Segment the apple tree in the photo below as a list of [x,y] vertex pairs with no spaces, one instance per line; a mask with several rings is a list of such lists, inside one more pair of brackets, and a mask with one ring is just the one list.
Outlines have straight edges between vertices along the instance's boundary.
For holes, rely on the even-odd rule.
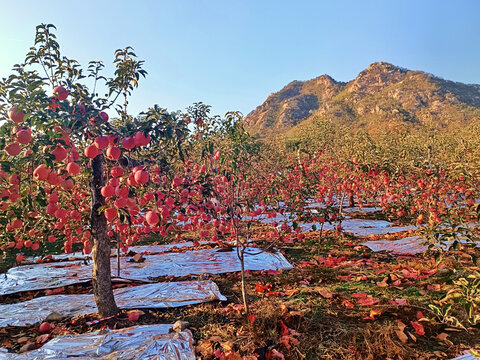
[[[114,61],[115,72],[111,78],[103,76],[104,64],[99,61],[90,62],[86,72],[78,62],[62,55],[54,32],[55,26],[42,24],[36,27],[35,43],[28,53],[24,63],[14,65],[12,74],[0,81],[0,225],[0,249],[7,252],[9,248],[41,250],[60,242],[67,253],[77,249],[93,256],[93,290],[99,313],[103,316],[114,315],[117,311],[111,285],[110,253],[111,242],[117,241],[124,247],[129,246],[142,233],[156,231],[168,235],[167,226],[175,212],[176,200],[171,196],[166,196],[173,187],[164,185],[164,191],[157,189],[172,176],[169,162],[178,157],[181,142],[186,138],[188,130],[186,120],[156,106],[136,117],[128,115],[128,102],[130,95],[146,72],[130,46],[116,51]],[[100,97],[98,89],[107,93]],[[23,257],[19,254],[16,261],[21,262]],[[116,114],[111,120],[109,114]],[[162,199],[168,199],[168,206]],[[160,206],[165,206],[161,214]]]

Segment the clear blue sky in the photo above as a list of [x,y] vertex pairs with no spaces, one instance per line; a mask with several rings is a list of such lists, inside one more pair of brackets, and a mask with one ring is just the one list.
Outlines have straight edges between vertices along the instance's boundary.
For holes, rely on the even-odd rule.
[[213,106],[213,112],[221,114],[228,110],[238,110],[246,114],[262,102],[272,92],[277,91],[292,80],[306,80],[326,73],[341,81],[350,80],[371,63],[377,61],[386,61],[406,68],[426,71],[447,79],[470,83],[480,83],[480,1],[404,0],[303,1],[263,0],[177,0],[97,1],[0,0],[0,78],[8,75],[13,64],[22,61],[29,47],[33,45],[35,26],[40,23],[54,23],[58,29],[57,34],[64,54],[86,65],[89,60],[103,60],[108,65],[115,49],[129,45],[133,46],[139,58],[146,60],[145,67],[150,74],[143,80],[131,101],[131,112],[136,113],[156,103],[171,110],[183,109],[197,100]]

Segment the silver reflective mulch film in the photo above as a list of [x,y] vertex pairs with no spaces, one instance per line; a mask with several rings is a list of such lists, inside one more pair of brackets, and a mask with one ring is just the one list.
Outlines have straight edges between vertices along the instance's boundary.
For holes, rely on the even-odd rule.
[[[156,255],[146,255],[144,263],[129,263],[127,258],[123,260],[121,277],[140,280],[148,280],[155,277],[168,275],[177,276],[208,274],[219,274],[224,273],[237,272],[241,270],[240,263],[235,250],[227,251],[215,249],[204,249],[179,253],[167,253]],[[267,252],[263,252],[258,249],[252,248],[248,248],[245,257],[245,270],[272,270],[289,269],[293,268],[283,255],[277,252],[273,253]]]
[[[346,217],[341,223],[343,231],[359,237],[364,237],[372,235],[382,235],[418,229],[418,226],[412,225],[401,226],[385,220],[363,219]],[[323,230],[335,230],[338,224],[337,222],[331,223],[325,222],[322,227],[322,223],[306,223],[300,222],[298,225],[302,231],[306,231],[319,230],[323,227]],[[293,223],[293,221],[288,213],[284,214],[278,214],[273,218],[269,218],[264,214],[257,217],[260,222],[267,224],[279,223],[286,222],[290,227]]]
[[374,252],[387,251],[399,254],[417,254],[422,253],[428,249],[428,247],[425,243],[425,239],[418,236],[414,236],[396,240],[382,240],[368,241],[362,244],[363,245],[369,248]]
[[161,324],[159,325],[149,325],[132,327],[119,330],[107,330],[77,335],[66,335],[55,338],[36,350],[22,354],[10,354],[0,353],[0,359],[11,360],[39,360],[50,359],[61,360],[65,359],[90,360],[166,360],[195,360],[192,332],[188,330],[177,333],[170,333],[169,329],[173,325]]
[[347,214],[356,213],[369,214],[371,213],[382,212],[382,208],[380,207],[347,207],[342,209],[342,212]]
[[[352,218],[343,220],[341,224],[344,232],[360,237],[364,237],[372,235],[382,235],[418,229],[418,227],[413,225],[401,226],[397,226],[393,223],[383,220],[376,220]],[[321,229],[321,224],[317,223],[301,223],[299,225],[303,231],[311,231],[314,224],[317,230]],[[334,230],[337,226],[336,222],[332,224],[326,223],[322,226],[324,230]]]
[[6,273],[0,275],[0,295],[6,295],[26,291],[54,288],[90,281],[92,275],[91,266],[87,266],[81,261],[69,261],[70,262],[36,264],[20,266],[9,269]]
[[[226,299],[220,292],[216,284],[210,280],[203,281],[189,281],[157,283],[118,289],[114,289],[115,300],[120,309],[157,308],[178,307],[217,300],[225,301]],[[96,313],[97,309],[93,296],[89,293],[79,295],[54,295],[37,298],[20,303],[0,305],[0,328],[10,325],[17,326],[22,326],[44,321],[47,316],[54,312],[64,316],[82,315]]]
[[[170,251],[174,248],[180,249],[183,248],[193,247],[194,245],[192,242],[188,241],[187,242],[168,244],[153,245],[135,246],[129,247],[127,251],[142,252],[161,253]],[[74,253],[62,254],[58,254],[50,255],[51,259],[63,261],[91,259],[91,254],[86,255],[81,252],[75,252]],[[25,259],[32,261],[35,261],[43,257],[35,256],[37,257],[29,257]],[[111,250],[112,256],[115,256],[117,251],[114,247]],[[200,241],[199,244],[213,244],[209,241]]]
[[[362,244],[375,252],[386,251],[398,254],[418,254],[422,253],[428,249],[428,244],[425,238],[418,236],[413,236],[397,240],[384,240],[368,241]],[[453,239],[440,244],[436,244],[433,249],[446,251],[450,249],[450,248],[453,243]],[[467,244],[471,243],[480,246],[480,242],[476,241],[472,243],[465,238],[458,238],[458,243]]]
[[460,356],[453,359],[451,360],[478,360],[478,358],[473,355],[469,352],[468,353]]
[[[177,277],[189,275],[206,274],[219,274],[240,271],[240,263],[235,250],[225,251],[214,248],[180,252],[176,252],[148,255],[144,255],[145,260],[141,262],[131,262],[131,257],[121,257],[121,278],[132,280],[148,281],[159,276],[173,276]],[[67,262],[47,263],[19,266],[8,270],[6,274],[0,274],[0,296],[25,291],[48,289],[89,281],[92,275],[92,265],[83,261],[65,261]],[[245,258],[245,269],[250,270],[276,270],[293,268],[281,253],[262,252],[254,248],[248,248]],[[111,257],[112,277],[116,276],[116,259]],[[149,252],[146,246],[144,252]]]

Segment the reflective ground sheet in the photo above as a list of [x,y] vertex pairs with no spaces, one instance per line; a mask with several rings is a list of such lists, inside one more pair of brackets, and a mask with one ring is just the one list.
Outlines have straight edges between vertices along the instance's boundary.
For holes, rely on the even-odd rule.
[[[114,289],[115,300],[120,309],[158,308],[177,307],[217,300],[223,301],[227,300],[220,292],[216,284],[210,280],[204,281],[189,281],[157,283],[118,289]],[[37,298],[20,303],[0,305],[0,328],[10,325],[17,326],[22,326],[44,321],[53,311],[63,316],[70,316],[97,313],[97,308],[93,296],[89,294],[81,294],[79,295],[54,295]]]
[[[341,225],[344,231],[358,237],[366,237],[372,235],[382,235],[412,230],[416,230],[417,226],[409,225],[411,226],[397,226],[390,222],[383,220],[372,220],[351,218],[353,219],[346,219],[342,221]],[[308,231],[313,229],[313,225],[315,225],[316,230],[320,230],[322,226],[320,223],[312,224],[314,223],[302,223],[300,225],[303,231]],[[325,223],[323,226],[323,230],[335,230],[337,224],[333,224]]]
[[[409,237],[397,240],[385,240],[369,241],[362,244],[362,245],[366,246],[375,252],[386,251],[399,254],[417,254],[422,253],[428,249],[428,245],[423,237],[417,236]],[[445,251],[449,249],[452,242],[449,242],[442,245],[437,245],[436,248],[440,248]],[[459,242],[463,243],[467,243],[466,239],[460,239]],[[476,242],[477,246],[479,246],[480,242]]]
[[[372,235],[381,235],[419,229],[416,225],[398,226],[388,221],[382,220],[364,219],[352,218],[346,217],[341,224],[344,232],[360,237],[366,237]],[[279,214],[270,218],[263,214],[250,219],[255,219],[265,224],[279,224],[286,223],[291,226],[293,223],[289,213]],[[336,230],[338,223],[329,223],[327,222],[322,225],[321,223],[299,223],[298,226],[304,231],[320,230],[322,228],[325,230]],[[378,208],[364,208],[368,211],[375,212]],[[360,208],[350,208],[354,210],[360,210]]]
[[[178,277],[199,274],[216,274],[240,271],[240,263],[235,250],[227,251],[215,248],[190,251],[145,255],[143,262],[132,262],[130,257],[121,257],[121,278],[132,280],[147,281],[160,276],[173,276]],[[83,261],[68,261],[62,262],[27,265],[12,268],[6,273],[0,275],[0,295],[10,294],[25,291],[55,288],[83,282],[90,281],[92,274],[92,267],[91,262],[87,264]],[[262,252],[254,248],[248,248],[245,257],[245,270],[276,270],[293,268],[281,253]],[[111,258],[112,276],[116,277],[116,258]]]
[[451,360],[478,360],[478,358],[474,356],[469,352],[468,353],[460,356],[453,359]]
[[386,251],[401,254],[417,254],[422,253],[428,249],[428,245],[424,244],[425,239],[418,236],[414,236],[396,240],[385,240],[369,241],[362,244],[362,245],[366,246],[375,252]]
[[172,325],[166,324],[150,325],[132,327],[119,330],[107,330],[77,335],[67,335],[57,337],[47,343],[42,347],[36,350],[22,354],[7,354],[0,352],[0,359],[11,360],[37,360],[50,359],[60,360],[73,358],[77,360],[154,360],[195,360],[195,356],[192,335],[190,331],[186,330],[179,333],[168,333]]
[[[191,247],[193,246],[193,242],[184,242],[182,243],[167,244],[157,245],[133,246],[128,249],[137,253],[149,252],[154,253],[161,253],[170,251],[173,247],[178,249]],[[78,260],[89,259],[91,258],[90,254],[85,256],[82,252],[76,252],[74,253],[62,254],[50,255],[52,259],[57,260],[61,260],[65,261],[72,260]],[[34,261],[43,257],[31,257],[27,260]],[[111,249],[112,256],[116,256],[116,249]],[[199,244],[207,244],[212,243],[207,241],[200,241]]]
[[356,213],[361,213],[366,214],[379,212],[383,211],[381,207],[362,207],[364,208],[358,207],[348,207],[342,209],[342,212],[347,214]]

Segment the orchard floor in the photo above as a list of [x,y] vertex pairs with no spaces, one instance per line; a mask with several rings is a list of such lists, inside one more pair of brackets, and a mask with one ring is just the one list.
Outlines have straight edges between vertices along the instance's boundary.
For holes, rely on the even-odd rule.
[[[277,244],[295,269],[281,272],[248,272],[247,287],[250,307],[248,316],[243,313],[239,273],[234,273],[208,276],[216,282],[228,301],[192,305],[180,308],[149,310],[134,323],[129,321],[126,310],[114,318],[89,326],[87,322],[97,319],[94,315],[82,316],[56,321],[51,337],[69,333],[85,333],[106,327],[121,328],[144,324],[173,323],[178,320],[188,321],[196,342],[197,355],[202,359],[240,359],[244,356],[256,354],[259,359],[289,359],[451,359],[471,348],[480,348],[480,329],[463,330],[437,321],[417,321],[421,318],[435,319],[428,306],[443,297],[451,287],[452,270],[456,269],[456,278],[463,271],[480,269],[464,251],[451,252],[437,267],[433,258],[418,256],[395,256],[385,253],[373,253],[360,244],[366,240],[346,236],[342,237],[329,233],[320,237],[319,231],[309,233],[301,244]],[[18,351],[28,341],[35,342],[40,333],[37,326],[0,328],[0,347]],[[4,303],[23,301],[45,293],[40,291],[5,296],[0,301]],[[66,286],[62,293],[87,293],[92,290],[89,284]],[[190,277],[175,278],[162,276],[159,281],[186,280]],[[454,307],[453,314],[463,321],[461,307]],[[466,252],[480,256],[479,249],[470,249]],[[393,234],[390,238],[399,239],[407,234]]]

